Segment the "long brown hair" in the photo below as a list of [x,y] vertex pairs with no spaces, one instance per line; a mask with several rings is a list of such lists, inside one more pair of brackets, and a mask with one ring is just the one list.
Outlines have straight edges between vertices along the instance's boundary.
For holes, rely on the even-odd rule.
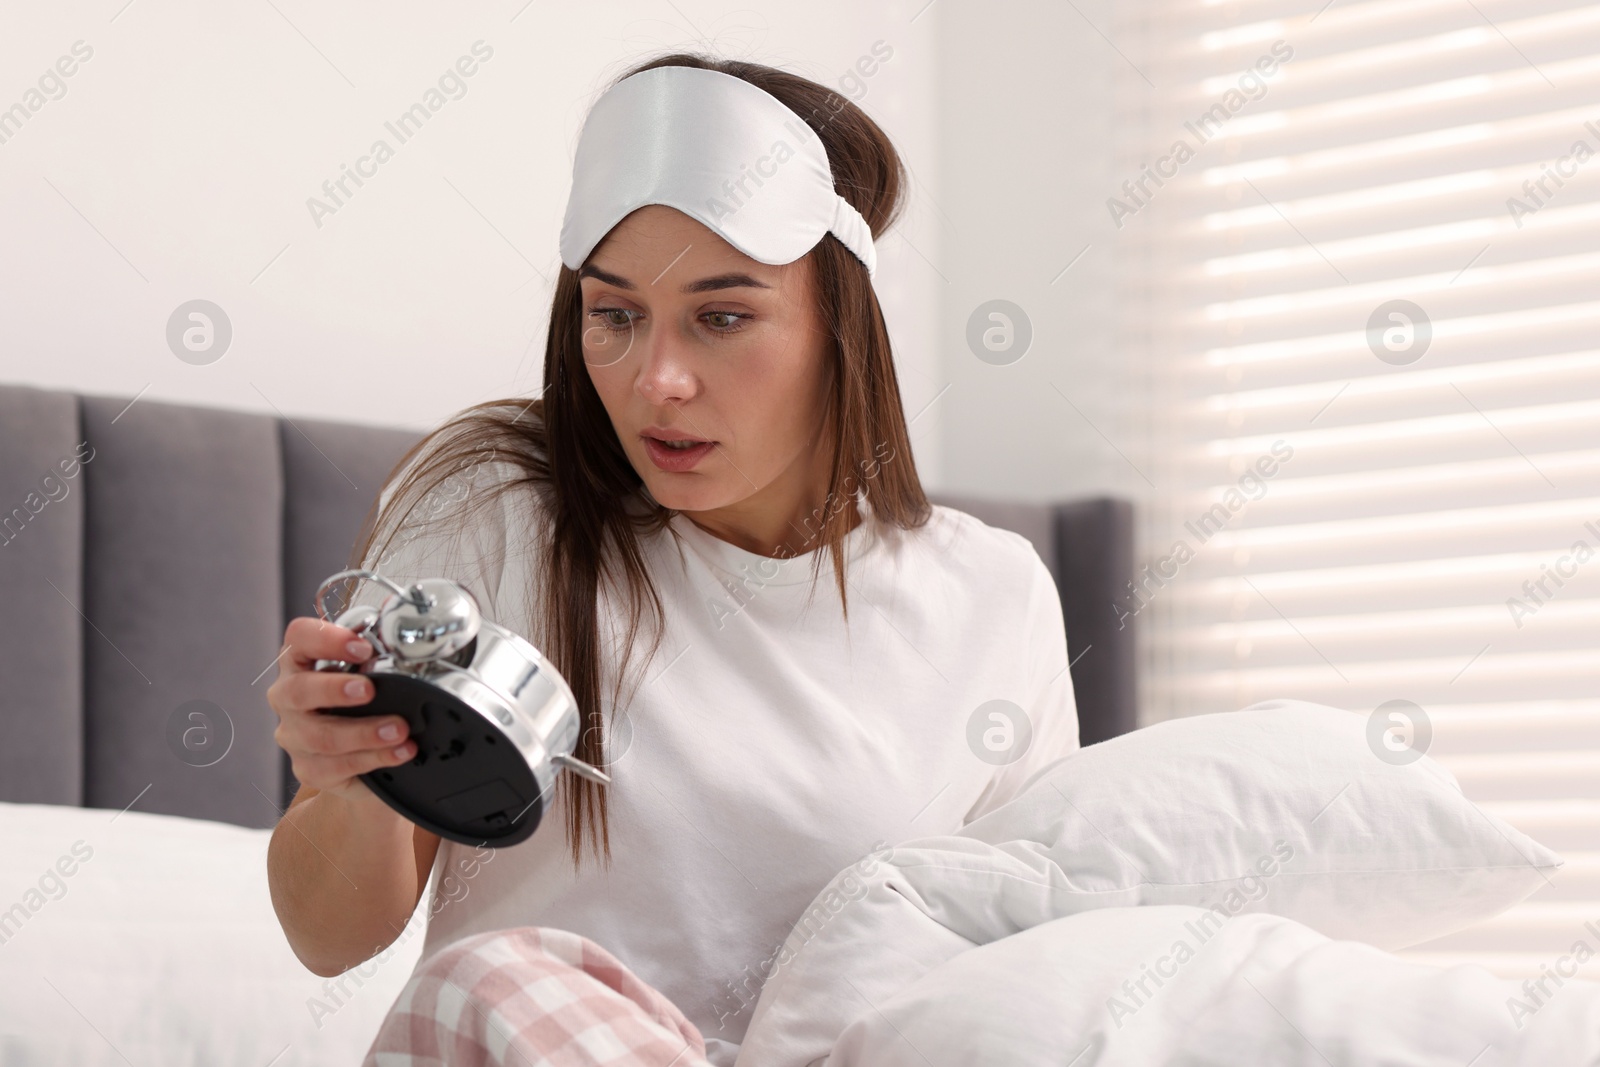
[[[611,699],[620,708],[621,681],[648,606],[655,634],[647,664],[659,644],[664,609],[646,568],[641,539],[664,529],[674,513],[640,492],[643,482],[629,461],[585,368],[582,347],[584,319],[578,273],[562,265],[554,290],[541,393],[537,399],[509,398],[481,403],[457,414],[412,447],[389,474],[386,484],[422,456],[398,484],[380,517],[375,502],[351,565],[367,562],[380,528],[389,538],[417,521],[411,512],[465,466],[488,455],[512,464],[520,475],[493,485],[478,503],[523,486],[535,493],[549,524],[540,557],[534,641],[566,679],[577,699],[585,728],[574,755],[594,765],[605,766],[599,594],[602,578],[626,597],[629,622]],[[806,543],[827,546],[834,568],[837,590],[847,613],[843,541],[855,518],[843,503],[862,493],[876,522],[907,529],[925,524],[931,511],[914,465],[885,321],[865,266],[830,233],[810,252],[821,317],[832,338],[832,389],[827,402],[834,457],[827,496],[805,524]],[[785,103],[818,133],[827,151],[837,192],[855,206],[877,238],[896,220],[902,208],[907,174],[887,135],[858,106],[811,80],[764,65],[676,52],[637,65],[615,80],[663,65],[708,68],[746,80]],[[567,773],[558,779],[567,805],[567,832],[574,864],[581,864],[584,835],[606,861],[610,857],[606,799],[600,785]],[[813,593],[823,558],[814,553]]]

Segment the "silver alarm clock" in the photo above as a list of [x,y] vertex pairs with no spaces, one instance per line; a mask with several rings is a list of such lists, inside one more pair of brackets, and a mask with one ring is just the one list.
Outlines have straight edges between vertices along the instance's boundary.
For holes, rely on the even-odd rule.
[[331,574],[318,589],[314,603],[319,617],[329,619],[324,597],[339,582],[356,578],[381,584],[391,592],[377,607],[357,605],[331,620],[371,642],[376,654],[362,663],[319,659],[315,669],[363,674],[373,682],[375,696],[365,705],[324,709],[344,717],[395,714],[407,720],[418,751],[410,762],[361,775],[370,789],[408,820],[451,841],[500,848],[526,840],[537,828],[559,772],[565,769],[606,785],[610,776],[572,756],[582,732],[578,705],[567,683],[532,643],[485,618],[470,590],[446,578],[423,579],[405,588],[372,570],[354,569]]

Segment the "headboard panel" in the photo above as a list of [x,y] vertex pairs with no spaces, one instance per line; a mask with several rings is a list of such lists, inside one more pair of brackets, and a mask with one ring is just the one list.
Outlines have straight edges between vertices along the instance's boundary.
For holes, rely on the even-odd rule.
[[0,799],[69,805],[84,803],[83,624],[76,607],[83,603],[84,472],[75,459],[82,436],[78,398],[67,394],[0,388],[0,581],[8,606],[0,618]]
[[[84,396],[81,407],[82,428],[94,455],[82,471],[85,506],[83,629],[85,805],[119,809],[139,799],[139,810],[204,817],[249,825],[264,825],[278,794],[278,762],[270,722],[257,712],[261,687],[250,683],[271,661],[282,632],[276,623],[280,589],[282,486],[275,421],[269,417],[139,400]],[[184,764],[169,749],[169,732],[211,728],[215,754],[224,760],[206,768]],[[221,717],[194,718],[196,700],[227,710],[232,738]]]

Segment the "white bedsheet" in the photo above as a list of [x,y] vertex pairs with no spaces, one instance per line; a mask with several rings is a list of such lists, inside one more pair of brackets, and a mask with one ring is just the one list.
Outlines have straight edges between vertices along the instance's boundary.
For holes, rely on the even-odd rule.
[[421,953],[425,905],[390,949],[338,979],[319,979],[295,958],[276,919],[268,893],[265,858],[270,831],[173,816],[58,806],[0,804],[0,1055],[0,1067],[309,1067],[346,1067],[359,1061]]

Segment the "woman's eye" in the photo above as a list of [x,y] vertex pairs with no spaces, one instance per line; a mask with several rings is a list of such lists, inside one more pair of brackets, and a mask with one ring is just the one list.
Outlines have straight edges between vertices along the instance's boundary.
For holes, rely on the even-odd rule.
[[728,311],[710,311],[704,316],[712,328],[717,332],[730,333],[742,329],[747,315]]
[[612,332],[619,332],[629,329],[633,325],[632,313],[630,309],[591,307],[588,312],[592,318],[598,318],[602,328]]

